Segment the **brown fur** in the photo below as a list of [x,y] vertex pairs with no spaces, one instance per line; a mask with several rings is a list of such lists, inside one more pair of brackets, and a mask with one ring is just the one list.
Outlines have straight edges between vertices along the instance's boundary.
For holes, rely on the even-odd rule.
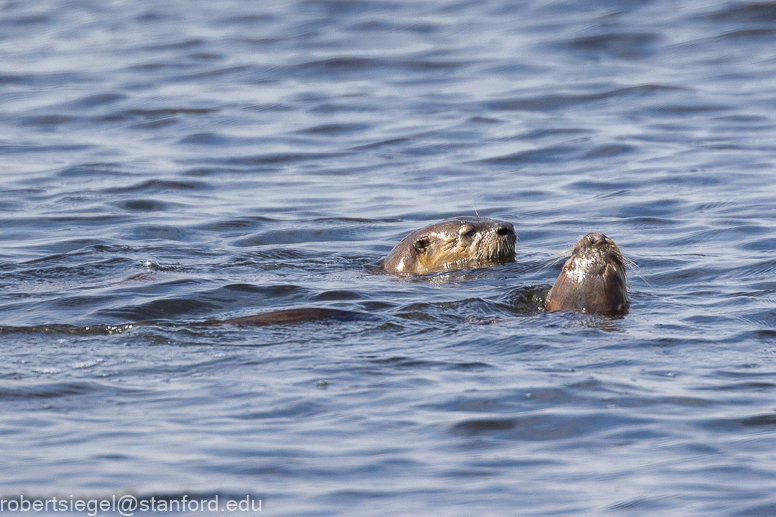
[[388,255],[381,263],[381,267],[390,274],[406,276],[417,275],[443,270],[483,266],[514,259],[516,237],[512,223],[491,220],[486,218],[462,217],[426,226],[413,232],[404,238]]
[[624,260],[617,246],[612,240],[600,233],[589,233],[578,242],[549,293],[546,302],[546,311],[569,311],[613,315],[626,313],[629,307]]

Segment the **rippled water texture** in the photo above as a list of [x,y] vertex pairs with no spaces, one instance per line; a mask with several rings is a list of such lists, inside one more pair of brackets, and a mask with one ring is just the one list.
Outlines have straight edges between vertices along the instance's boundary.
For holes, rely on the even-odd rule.
[[[0,495],[10,497],[210,496],[259,498],[269,515],[484,515],[763,516],[776,514],[776,320],[774,172],[776,157],[776,2],[558,0],[461,2],[444,0],[170,1],[41,0],[0,2],[0,341],[3,351],[0,372]],[[375,265],[405,234],[435,220],[474,214],[514,222],[519,239],[515,263],[408,279],[376,274]],[[560,270],[563,251],[590,231],[604,232],[639,268],[629,270],[630,313],[620,320],[541,311],[541,301]],[[301,306],[360,312],[364,318],[261,327],[213,326],[205,322]]]

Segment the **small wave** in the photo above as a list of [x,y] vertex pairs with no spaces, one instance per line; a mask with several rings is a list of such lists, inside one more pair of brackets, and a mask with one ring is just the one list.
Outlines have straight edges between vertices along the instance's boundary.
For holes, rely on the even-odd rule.
[[451,433],[467,436],[491,436],[511,440],[539,441],[560,440],[580,437],[596,433],[615,426],[620,427],[630,424],[635,424],[637,420],[600,413],[580,416],[553,414],[532,415],[510,418],[485,418],[464,420],[452,426]]
[[578,51],[592,57],[598,57],[603,56],[621,59],[641,59],[653,55],[655,44],[662,40],[661,35],[654,33],[610,33],[576,38],[563,42],[565,47],[573,51]]
[[111,335],[123,333],[130,330],[136,326],[135,324],[109,325],[100,325],[78,326],[66,324],[51,324],[49,325],[43,325],[16,327],[8,326],[0,326],[0,335],[21,334],[62,334],[80,336],[103,335]]

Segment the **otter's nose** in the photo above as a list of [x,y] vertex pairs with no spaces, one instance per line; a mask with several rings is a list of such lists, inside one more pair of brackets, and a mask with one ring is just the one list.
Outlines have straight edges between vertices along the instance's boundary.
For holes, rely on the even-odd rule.
[[596,245],[596,244],[605,242],[607,238],[606,237],[606,236],[600,233],[591,233],[587,236],[589,241],[592,245]]
[[497,235],[502,236],[514,235],[515,234],[513,225],[510,223],[499,223],[496,231]]

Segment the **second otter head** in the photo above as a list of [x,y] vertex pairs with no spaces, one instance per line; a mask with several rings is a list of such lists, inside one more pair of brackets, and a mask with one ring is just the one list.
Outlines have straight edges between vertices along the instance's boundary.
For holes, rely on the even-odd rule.
[[386,272],[397,275],[417,275],[441,270],[483,266],[495,262],[514,260],[516,241],[515,229],[511,223],[491,220],[486,218],[461,217],[427,226],[413,232],[404,238],[388,255],[382,262],[382,267]]
[[581,239],[575,246],[571,256],[565,263],[561,272],[547,296],[546,307],[547,311],[560,311],[565,310],[578,312],[614,315],[626,313],[629,306],[626,283],[625,261],[619,249],[611,239],[600,233],[590,233]]

